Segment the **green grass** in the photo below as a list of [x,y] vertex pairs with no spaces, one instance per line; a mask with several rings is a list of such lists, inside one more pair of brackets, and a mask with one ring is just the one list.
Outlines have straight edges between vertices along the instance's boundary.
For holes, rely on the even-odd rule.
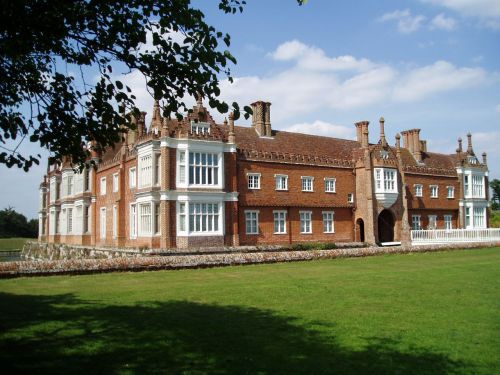
[[3,373],[68,373],[271,374],[399,374],[500,373],[500,248],[372,257],[192,270],[12,279],[0,281],[0,358]]
[[33,238],[0,238],[0,251],[6,251],[11,250],[22,249],[25,242],[29,240],[37,240]]

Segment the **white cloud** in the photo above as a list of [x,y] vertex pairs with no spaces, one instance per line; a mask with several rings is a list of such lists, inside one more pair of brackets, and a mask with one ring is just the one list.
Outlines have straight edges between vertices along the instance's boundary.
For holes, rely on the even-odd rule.
[[437,61],[436,63],[410,71],[397,86],[394,91],[394,99],[397,101],[411,101],[418,100],[435,93],[470,87],[484,82],[486,77],[486,72],[480,68],[458,68],[446,61]]
[[454,11],[466,17],[473,17],[479,19],[481,25],[496,30],[500,30],[500,1],[496,0],[419,0],[422,2],[434,4]]
[[380,22],[393,21],[397,21],[398,26],[398,30],[403,33],[411,33],[417,31],[421,26],[426,17],[422,15],[412,15],[408,9],[403,10],[397,10],[393,12],[387,13],[383,15],[378,19]]
[[291,132],[320,135],[337,138],[348,139],[354,139],[354,127],[350,126],[339,125],[333,124],[319,120],[317,120],[312,123],[298,123],[283,129],[283,130]]
[[430,3],[448,8],[458,12],[463,15],[467,16],[492,17],[500,17],[500,1],[496,0],[420,0],[423,2]]
[[357,59],[352,56],[348,55],[331,58],[326,56],[323,50],[312,46],[308,46],[296,40],[292,40],[282,44],[273,52],[269,54],[274,60],[283,61],[297,61],[299,66],[304,69],[319,71],[348,71],[352,70],[363,71],[367,70],[375,66],[369,59]]
[[439,29],[443,30],[450,31],[454,30],[456,27],[456,20],[451,17],[447,17],[442,13],[432,19],[430,26],[431,29]]

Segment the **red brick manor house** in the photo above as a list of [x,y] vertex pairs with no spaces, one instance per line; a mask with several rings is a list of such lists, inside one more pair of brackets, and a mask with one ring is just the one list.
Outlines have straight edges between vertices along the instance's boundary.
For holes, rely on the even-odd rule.
[[97,166],[77,174],[68,160],[51,167],[40,186],[40,241],[94,246],[172,248],[274,244],[286,244],[309,241],[378,243],[409,240],[411,229],[487,228],[488,224],[488,172],[486,154],[479,160],[474,153],[470,133],[465,148],[459,138],[457,152],[451,155],[430,152],[418,129],[405,130],[395,137],[395,145],[389,145],[384,133],[384,119],[380,118],[380,136],[376,143],[369,143],[369,121],[355,123],[357,137],[355,141],[272,130],[270,116],[270,103],[259,101],[252,104],[253,118],[251,127],[236,126],[231,115],[223,124],[217,124],[199,99],[192,112],[181,121],[162,118],[159,105],[155,103],[150,127],[146,129],[144,112],[136,121],[137,130],[128,132],[123,142],[101,154],[91,152]]

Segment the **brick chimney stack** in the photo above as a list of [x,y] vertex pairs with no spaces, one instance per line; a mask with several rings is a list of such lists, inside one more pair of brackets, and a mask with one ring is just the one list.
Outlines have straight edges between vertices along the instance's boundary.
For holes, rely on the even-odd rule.
[[472,146],[472,136],[470,132],[467,135],[468,146],[467,147],[467,153],[471,155],[474,155],[474,152]]
[[408,149],[412,154],[417,162],[422,162],[422,143],[420,140],[420,129],[411,129],[401,132],[402,136],[403,134],[404,147]]
[[355,123],[357,135],[357,141],[362,144],[360,145],[364,148],[368,147],[369,143],[369,130],[368,132],[369,121],[361,121],[356,123]]
[[379,121],[380,123],[380,142],[383,148],[387,146],[387,143],[385,135],[385,131],[384,127],[385,121],[384,117],[381,117]]
[[228,143],[235,143],[235,139],[234,124],[234,114],[232,111],[229,115],[229,128],[228,139]]
[[482,160],[484,165],[487,165],[487,154],[488,153],[484,152],[482,154]]
[[259,136],[264,137],[264,136],[271,137],[272,135],[272,131],[270,117],[270,109],[271,103],[262,101],[258,101],[251,104],[252,109],[253,113],[252,121],[252,125]]

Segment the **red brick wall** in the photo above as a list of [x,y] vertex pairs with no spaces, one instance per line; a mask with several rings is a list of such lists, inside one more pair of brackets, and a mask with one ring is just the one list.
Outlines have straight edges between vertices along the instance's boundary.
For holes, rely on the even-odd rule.
[[[255,206],[249,207],[239,208],[239,236],[241,245],[278,244],[286,244],[298,242],[335,242],[354,241],[354,234],[352,210],[349,208],[332,208],[282,207],[262,207]],[[245,210],[259,210],[259,235],[246,234],[246,229]],[[287,215],[286,234],[274,234],[274,210],[283,210],[287,211]],[[300,211],[312,211],[312,234],[307,234],[300,233]],[[323,233],[323,211],[334,211],[334,227],[335,233]]]
[[[240,207],[249,206],[257,206],[273,204],[277,206],[297,206],[322,207],[347,206],[347,194],[355,192],[355,178],[351,169],[331,168],[326,167],[258,162],[238,161],[238,186]],[[247,173],[261,173],[261,190],[248,190],[248,184]],[[288,191],[276,191],[275,186],[275,174],[281,174],[288,175]],[[302,176],[309,176],[314,177],[314,192],[302,192]],[[336,178],[336,193],[325,193],[325,178]]]
[[[423,175],[405,174],[407,186],[408,207],[409,209],[434,208],[454,210],[459,208],[459,187],[458,178],[454,177],[447,177]],[[419,184],[423,185],[422,197],[416,197],[414,184]],[[438,198],[431,198],[431,194],[430,185],[438,185]],[[453,186],[455,189],[454,194],[454,198],[447,198],[447,186]]]
[[428,229],[429,220],[428,215],[437,215],[437,229],[445,229],[444,215],[452,215],[452,223],[453,229],[458,229],[458,210],[451,210],[429,209],[410,209],[409,212],[408,219],[411,230],[412,228],[412,215],[421,215],[421,223],[422,229]]

